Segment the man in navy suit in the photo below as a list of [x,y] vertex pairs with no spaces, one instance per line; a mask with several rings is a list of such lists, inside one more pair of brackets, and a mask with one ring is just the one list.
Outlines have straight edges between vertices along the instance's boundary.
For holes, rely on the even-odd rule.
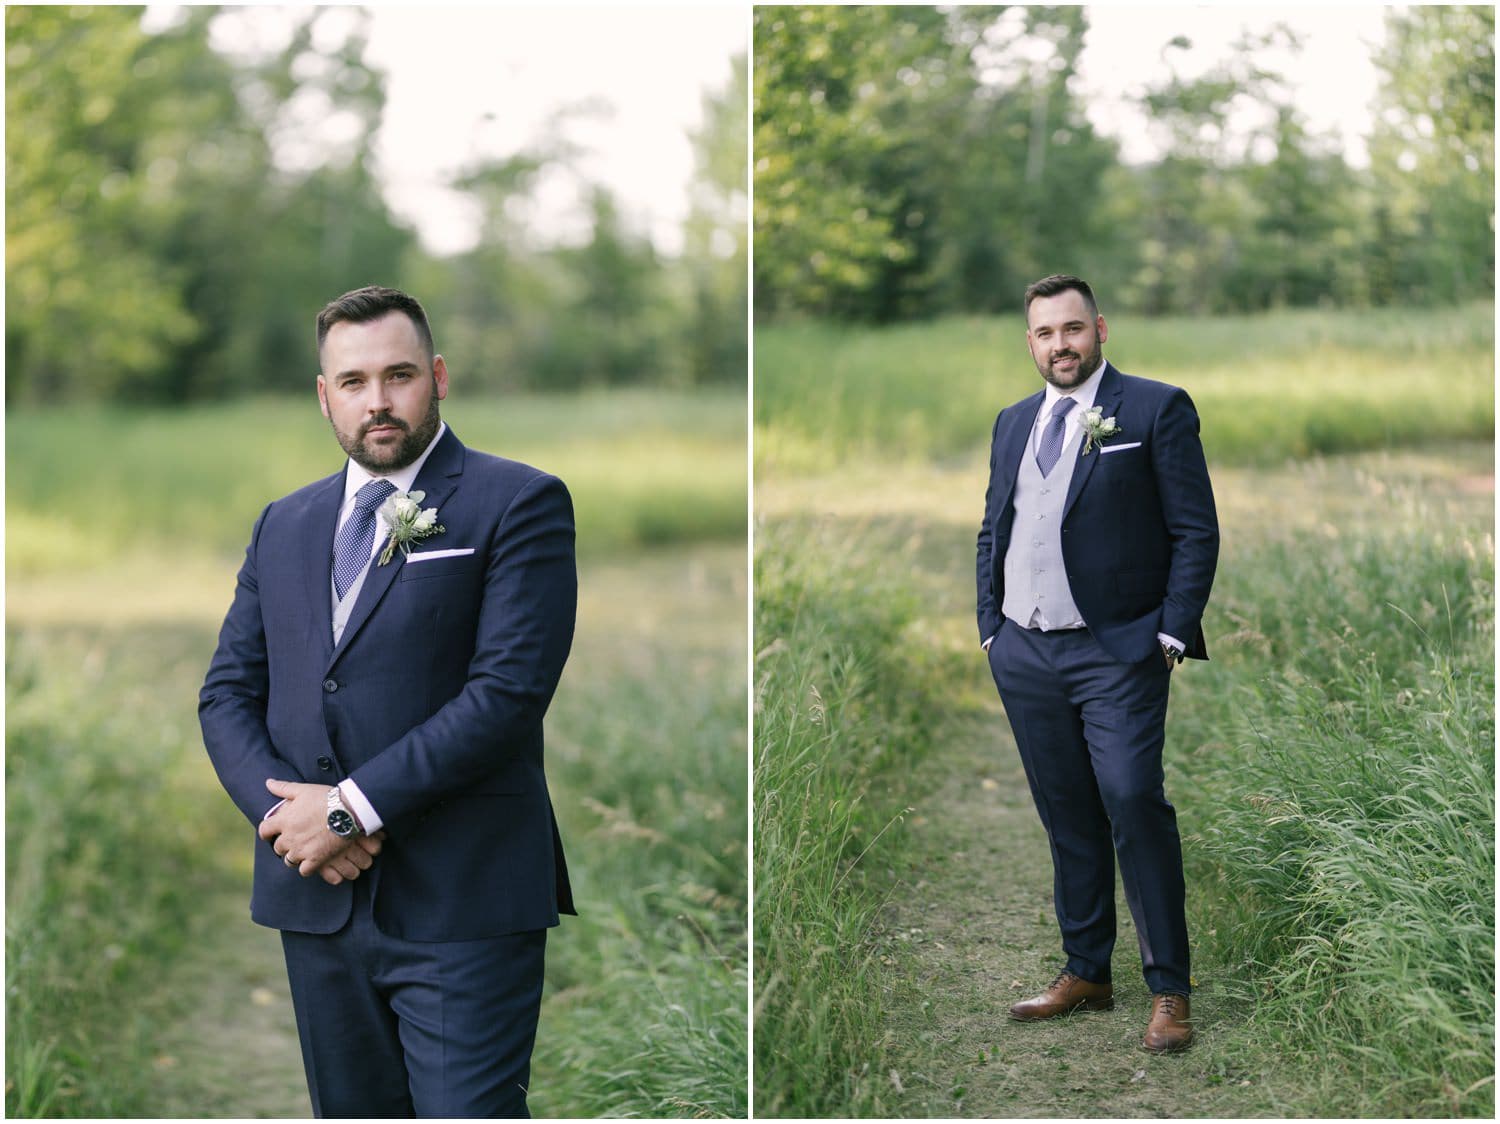
[[281,930],[311,1099],[318,1116],[523,1116],[541,991],[545,932],[574,907],[543,769],[542,721],[571,646],[577,601],[571,500],[562,482],[531,467],[467,449],[439,418],[449,379],[420,303],[400,291],[371,287],[344,294],[318,314],[318,401],[349,461],[342,470],[268,505],[257,520],[199,701],[207,753],[232,800],[258,831],[251,909],[254,921]]
[[1112,1007],[1111,956],[1115,940],[1114,873],[1117,856],[1154,1005],[1142,1045],[1155,1053],[1184,1049],[1191,1039],[1189,954],[1181,850],[1174,809],[1165,797],[1162,753],[1170,671],[1184,658],[1207,659],[1201,621],[1210,592],[1220,545],[1215,508],[1193,403],[1182,389],[1120,373],[1101,354],[1109,332],[1089,286],[1077,277],[1054,275],[1031,284],[1025,295],[1029,347],[1045,389],[1001,411],[994,425],[984,518],[977,540],[978,627],[1053,854],[1055,908],[1068,961],[1044,993],[1010,1007],[1011,1017],[1026,1021]]

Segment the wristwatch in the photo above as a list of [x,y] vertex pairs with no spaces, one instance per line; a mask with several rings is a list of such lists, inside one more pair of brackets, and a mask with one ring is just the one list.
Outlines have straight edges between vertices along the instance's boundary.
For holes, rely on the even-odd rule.
[[332,833],[342,838],[352,838],[364,834],[356,818],[343,804],[339,788],[335,786],[329,789],[327,796],[327,826]]
[[1167,660],[1179,663],[1184,659],[1184,649],[1175,645],[1162,641],[1161,648]]

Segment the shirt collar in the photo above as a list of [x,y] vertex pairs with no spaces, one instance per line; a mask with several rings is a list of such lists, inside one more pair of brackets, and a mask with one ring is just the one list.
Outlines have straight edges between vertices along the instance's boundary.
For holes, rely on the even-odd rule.
[[409,465],[395,472],[381,476],[373,474],[351,459],[347,465],[343,503],[348,504],[361,487],[375,479],[384,479],[392,483],[398,492],[409,492],[422,468],[446,430],[446,423],[441,421],[438,431],[419,457]]
[[[1091,408],[1108,361],[1102,359],[1099,366],[1081,385],[1066,394],[1075,400],[1076,406],[1068,415],[1070,419]],[[1050,417],[1057,401],[1066,395],[1048,382],[1045,388],[1045,399],[1039,416],[1043,419]]]

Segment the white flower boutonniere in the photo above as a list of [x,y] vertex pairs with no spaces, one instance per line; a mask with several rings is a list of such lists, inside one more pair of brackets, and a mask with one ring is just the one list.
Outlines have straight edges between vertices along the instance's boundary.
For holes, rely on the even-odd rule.
[[1087,455],[1093,446],[1102,444],[1103,440],[1121,433],[1121,428],[1117,423],[1115,417],[1103,418],[1101,408],[1094,406],[1085,411],[1080,420],[1086,438],[1080,455]]
[[397,492],[388,498],[378,511],[389,531],[389,538],[379,560],[381,566],[391,561],[398,545],[404,555],[410,555],[412,545],[446,529],[437,523],[437,507],[421,509],[420,504],[426,495],[421,490],[407,493]]

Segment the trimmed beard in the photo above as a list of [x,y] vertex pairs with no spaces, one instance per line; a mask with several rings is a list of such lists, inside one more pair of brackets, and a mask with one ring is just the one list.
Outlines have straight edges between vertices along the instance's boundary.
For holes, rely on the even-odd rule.
[[1099,367],[1103,361],[1102,348],[1096,327],[1092,348],[1081,353],[1073,352],[1078,358],[1076,380],[1068,384],[1059,383],[1055,377],[1052,367],[1056,357],[1049,357],[1045,364],[1036,361],[1037,369],[1046,382],[1063,391],[1073,390],[1082,385]]
[[[340,431],[329,419],[338,443],[350,459],[374,475],[384,475],[398,471],[414,463],[431,442],[441,424],[438,396],[434,385],[427,412],[421,422],[413,430],[403,421],[389,414],[383,414],[368,420],[361,426],[357,435],[351,437]],[[404,431],[400,443],[383,455],[389,459],[382,460],[373,457],[365,447],[364,440],[370,428],[381,425],[394,427]]]

